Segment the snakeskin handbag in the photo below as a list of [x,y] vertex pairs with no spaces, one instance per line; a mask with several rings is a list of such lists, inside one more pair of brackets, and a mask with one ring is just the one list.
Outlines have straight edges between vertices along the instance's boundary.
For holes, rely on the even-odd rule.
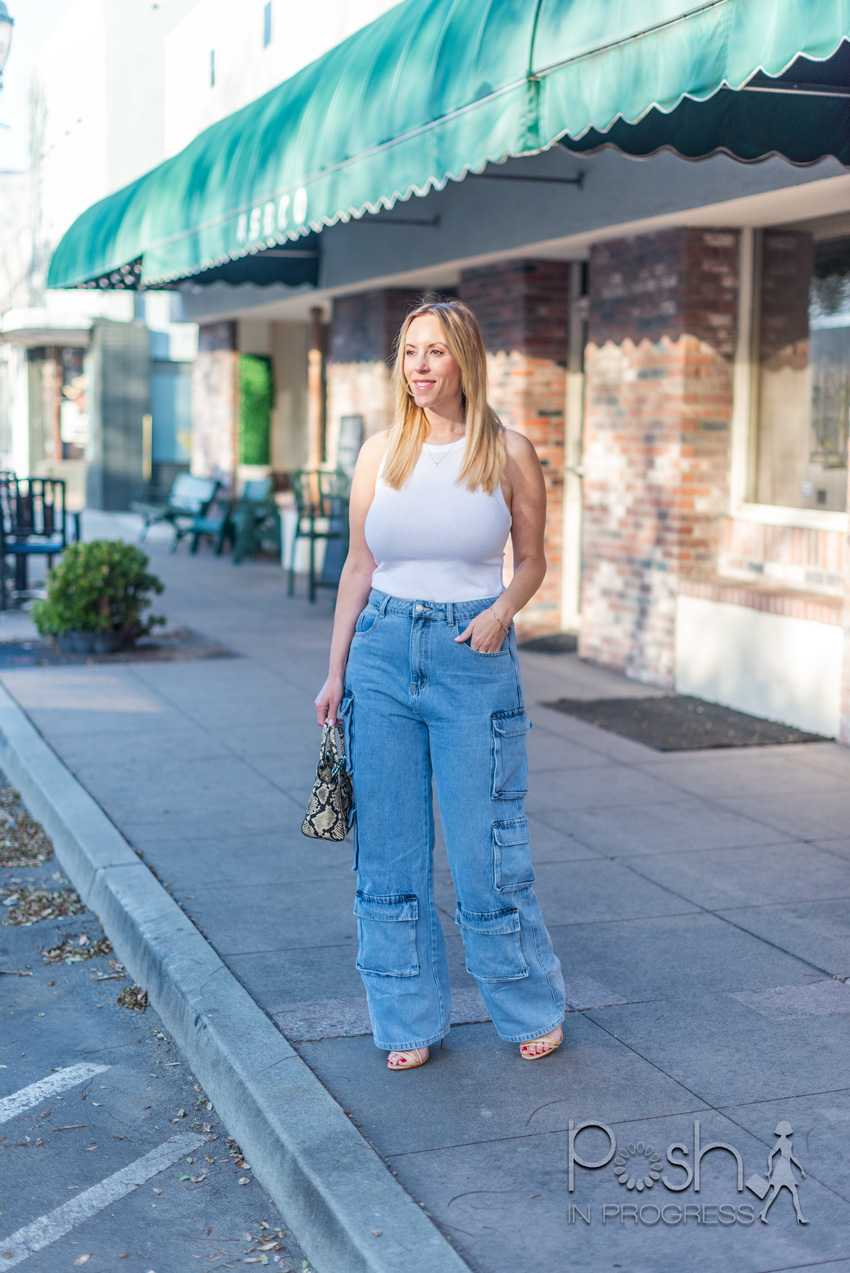
[[301,829],[305,836],[322,840],[341,841],[345,839],[350,823],[353,804],[353,791],[351,777],[347,769],[344,740],[341,729],[337,743],[337,728],[326,723],[324,727],[316,777],[308,807]]

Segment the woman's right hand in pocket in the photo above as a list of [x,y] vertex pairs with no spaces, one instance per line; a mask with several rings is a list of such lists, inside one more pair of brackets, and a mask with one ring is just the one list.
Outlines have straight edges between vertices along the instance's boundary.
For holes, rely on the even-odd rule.
[[334,724],[341,723],[338,713],[339,706],[344,696],[344,685],[341,678],[329,676],[321,689],[314,702],[317,713],[317,722],[321,727],[327,722]]

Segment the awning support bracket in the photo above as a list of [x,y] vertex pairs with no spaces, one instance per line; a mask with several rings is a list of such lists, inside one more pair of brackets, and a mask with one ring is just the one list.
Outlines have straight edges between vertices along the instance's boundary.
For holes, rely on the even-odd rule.
[[582,190],[585,176],[584,171],[580,171],[575,177],[558,177],[541,175],[496,173],[487,173],[469,174],[466,180],[479,179],[548,184],[573,185]]

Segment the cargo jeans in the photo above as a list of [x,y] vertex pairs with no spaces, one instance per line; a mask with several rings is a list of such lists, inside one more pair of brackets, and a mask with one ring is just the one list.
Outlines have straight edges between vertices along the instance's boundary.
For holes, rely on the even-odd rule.
[[432,781],[444,830],[468,972],[473,975],[501,1038],[520,1044],[555,1029],[564,1017],[564,983],[536,898],[524,801],[528,779],[526,736],[530,726],[525,709],[513,625],[498,652],[481,653],[454,638],[497,598],[458,603],[401,600],[373,590],[356,626],[347,665],[344,699],[340,708],[354,791],[354,865],[358,878],[355,907],[358,929],[358,967],[366,989],[374,1040],[379,1049],[402,1050],[437,1043],[449,1030],[451,995],[445,943],[434,896],[433,871],[434,822]]

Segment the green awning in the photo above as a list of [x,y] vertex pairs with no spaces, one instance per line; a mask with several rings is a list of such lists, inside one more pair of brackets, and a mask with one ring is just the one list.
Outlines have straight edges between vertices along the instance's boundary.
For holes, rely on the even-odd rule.
[[[850,165],[850,100],[844,40],[850,39],[850,0],[711,0],[685,5],[676,0],[407,0],[256,101],[206,130],[178,155],[86,211],[69,229],[52,257],[48,286],[166,286],[256,253],[288,246],[296,275],[289,276],[286,256],[278,261],[280,278],[309,279],[316,246],[297,241],[334,223],[386,208],[513,156],[535,154],[559,142],[576,151],[611,143],[631,154],[647,154],[665,145],[692,159],[722,150],[749,161],[777,152],[795,163],[812,163],[829,154]],[[803,84],[787,79],[791,67],[807,67]],[[819,62],[828,70],[817,80]]]

